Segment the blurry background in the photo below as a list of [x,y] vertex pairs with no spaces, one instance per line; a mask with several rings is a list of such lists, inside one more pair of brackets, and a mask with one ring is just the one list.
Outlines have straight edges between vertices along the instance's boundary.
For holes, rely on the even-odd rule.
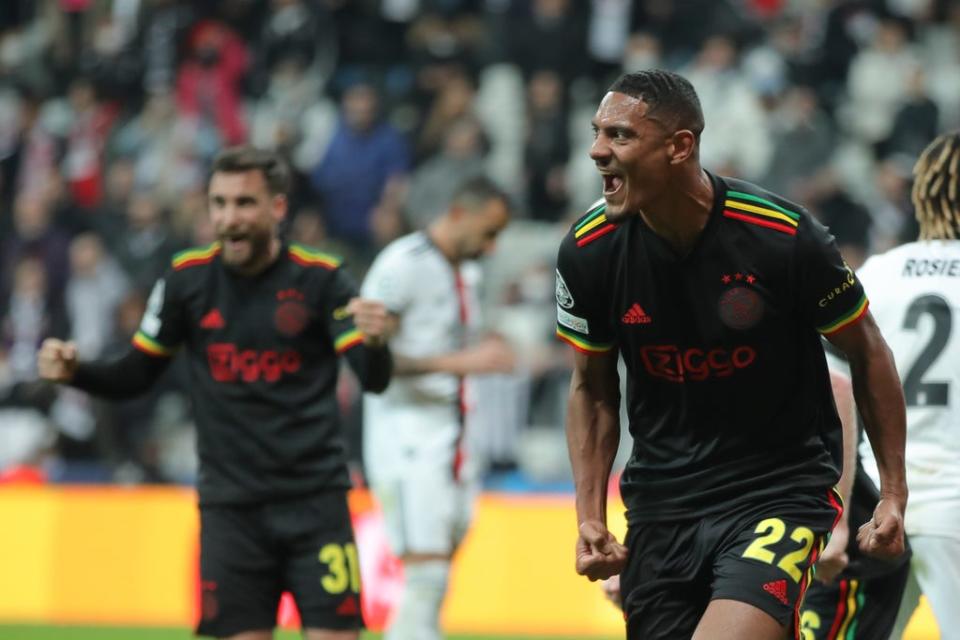
[[[208,165],[221,147],[246,141],[283,152],[297,171],[287,237],[344,256],[358,281],[377,250],[395,237],[430,223],[460,180],[485,172],[513,194],[518,213],[487,266],[486,310],[490,326],[509,338],[522,358],[518,373],[475,380],[470,434],[487,469],[489,500],[541,499],[568,508],[570,485],[562,427],[570,355],[554,338],[553,265],[559,240],[568,226],[599,194],[601,186],[587,152],[591,138],[590,119],[608,84],[624,71],[663,66],[687,75],[701,96],[706,119],[701,158],[708,170],[751,180],[801,203],[831,228],[851,266],[916,235],[909,198],[911,164],[936,133],[960,126],[960,3],[939,0],[3,0],[0,4],[0,482],[64,484],[191,485],[195,471],[193,427],[181,369],[175,365],[150,395],[113,405],[35,383],[35,350],[47,335],[76,340],[86,359],[123,352],[138,323],[147,291],[174,251],[213,240],[203,198]],[[44,509],[75,511],[77,494],[6,490],[0,494],[8,554],[43,532],[77,541],[69,526],[101,527],[94,521],[43,519]],[[355,479],[363,486],[357,387],[345,373],[339,394],[353,441]],[[36,609],[0,606],[0,619],[46,621],[60,614],[50,599]],[[567,519],[557,555],[543,559],[571,575],[572,518]],[[601,602],[594,617],[611,619],[615,631],[618,614]],[[553,531],[533,521],[527,532],[536,539]],[[188,508],[182,516],[189,544],[194,517]],[[176,616],[127,620],[181,624]],[[474,539],[480,536],[488,503],[483,503]],[[455,588],[448,611],[466,598]],[[15,503],[41,520],[9,511]],[[60,621],[83,621],[83,610]]]

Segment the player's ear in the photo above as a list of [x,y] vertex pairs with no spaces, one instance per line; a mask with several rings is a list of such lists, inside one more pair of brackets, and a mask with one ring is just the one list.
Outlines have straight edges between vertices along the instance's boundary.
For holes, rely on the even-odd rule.
[[697,144],[697,139],[694,133],[686,128],[675,132],[671,137],[671,147],[670,160],[671,164],[681,164],[695,155]]
[[288,200],[285,194],[276,194],[272,197],[271,204],[271,210],[272,216],[277,224],[286,218],[288,207]]

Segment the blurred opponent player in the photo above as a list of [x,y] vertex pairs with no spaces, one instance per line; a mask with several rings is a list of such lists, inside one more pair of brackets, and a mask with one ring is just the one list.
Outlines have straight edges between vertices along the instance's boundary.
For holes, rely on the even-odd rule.
[[[799,607],[822,543],[841,513],[833,487],[839,475],[828,437],[840,428],[819,335],[824,335],[850,359],[856,397],[880,461],[881,495],[872,519],[858,534],[865,550],[892,557],[903,552],[903,512],[908,498],[903,466],[904,407],[892,358],[869,312],[861,284],[842,260],[829,233],[797,205],[752,184],[707,173],[699,163],[699,141],[704,124],[698,98],[689,82],[674,73],[652,70],[622,76],[609,90],[594,116],[595,139],[590,153],[603,179],[603,198],[576,223],[559,247],[557,279],[558,335],[576,349],[567,418],[568,444],[574,473],[579,534],[575,555],[577,572],[598,580],[620,572],[628,637],[647,640],[678,638],[776,640],[799,631]],[[619,437],[618,351],[627,365],[628,413],[635,446],[620,481],[629,526],[624,546],[606,528],[606,488]]]
[[[905,523],[913,551],[910,576],[894,635],[899,638],[918,602],[920,590],[928,598],[944,640],[960,639],[960,130],[938,136],[924,151],[915,165],[912,198],[920,228],[920,239],[870,258],[857,274],[870,294],[874,315],[893,352],[902,381],[907,409],[906,469],[911,494]],[[876,480],[878,468],[869,446],[861,446],[864,468]]]
[[474,261],[492,250],[498,233],[509,223],[509,207],[505,194],[484,177],[467,181],[456,190],[447,211],[424,231],[411,234],[392,242],[377,256],[362,285],[362,296],[385,303],[394,325],[390,342],[395,362],[395,377],[389,389],[380,396],[366,395],[364,409],[364,457],[370,485],[382,506],[391,550],[404,562],[404,586],[399,607],[386,634],[387,640],[434,640],[440,637],[439,616],[446,589],[452,555],[468,529],[476,487],[471,465],[463,465],[464,376],[512,369],[513,355],[503,340],[493,336],[477,340],[480,324],[478,291],[479,267]]
[[167,272],[155,285],[131,349],[119,361],[79,362],[75,344],[48,339],[39,350],[39,375],[114,400],[144,392],[166,368],[179,347],[187,357],[198,438],[202,611],[197,633],[239,640],[263,640],[271,638],[281,592],[291,591],[299,608],[307,640],[354,640],[363,624],[359,607],[359,569],[346,498],[349,485],[335,395],[339,354],[344,354],[366,389],[382,392],[390,379],[391,359],[385,344],[386,313],[381,304],[356,299],[354,284],[334,257],[281,241],[277,229],[287,212],[288,169],[277,155],[243,146],[223,151],[215,161],[208,187],[208,207],[219,241],[175,255]]

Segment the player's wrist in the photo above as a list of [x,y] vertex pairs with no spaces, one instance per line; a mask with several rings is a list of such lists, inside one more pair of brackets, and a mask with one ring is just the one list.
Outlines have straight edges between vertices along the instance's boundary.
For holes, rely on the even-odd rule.
[[906,505],[908,497],[908,490],[905,483],[893,484],[881,483],[881,487],[879,492],[880,500],[886,500],[895,502],[902,506]]

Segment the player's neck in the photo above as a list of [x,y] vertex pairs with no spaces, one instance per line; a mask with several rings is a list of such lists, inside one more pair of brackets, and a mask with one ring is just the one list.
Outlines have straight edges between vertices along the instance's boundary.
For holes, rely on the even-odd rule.
[[665,196],[639,213],[649,228],[668,243],[682,256],[690,252],[708,222],[713,207],[714,195],[714,187],[708,175],[701,169],[693,176],[685,177],[677,187],[665,190]]
[[459,264],[460,259],[456,251],[452,230],[446,217],[441,217],[430,224],[426,230],[426,234],[430,240],[451,264],[455,265]]

